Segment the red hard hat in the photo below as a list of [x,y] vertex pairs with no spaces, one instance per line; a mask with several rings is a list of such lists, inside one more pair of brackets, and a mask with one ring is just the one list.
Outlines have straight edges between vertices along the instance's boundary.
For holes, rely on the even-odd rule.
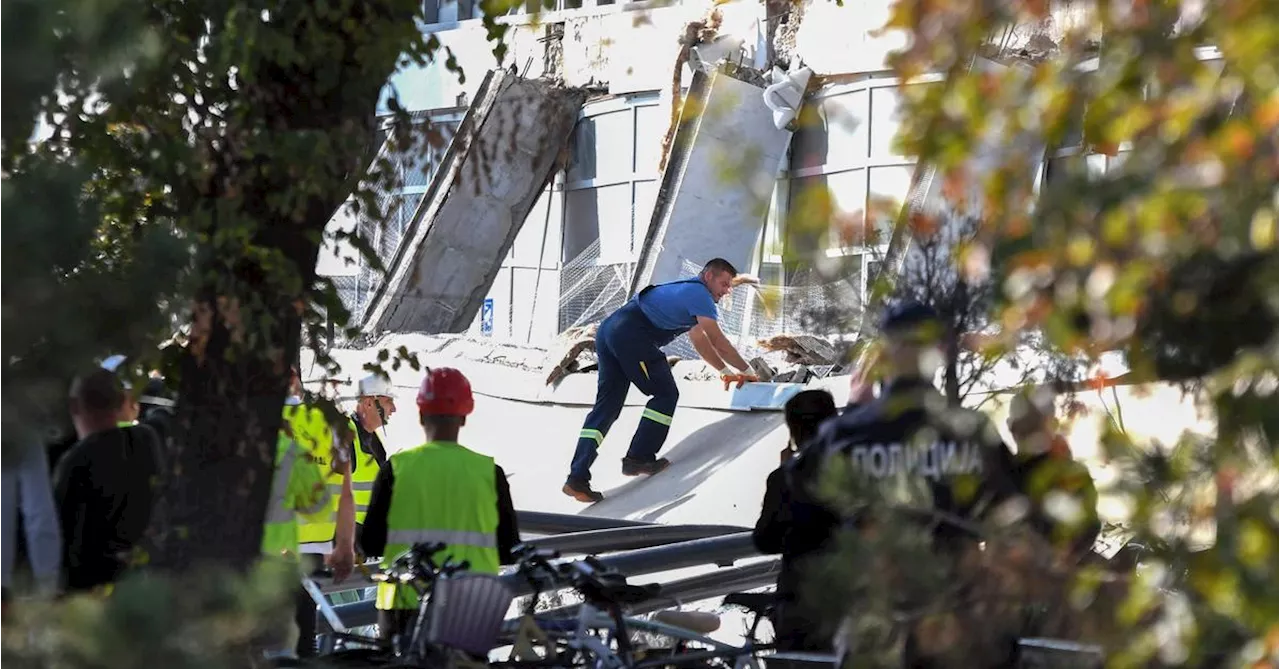
[[474,399],[469,381],[459,370],[447,367],[431,368],[421,383],[417,398],[417,404],[421,415],[467,416],[474,410]]

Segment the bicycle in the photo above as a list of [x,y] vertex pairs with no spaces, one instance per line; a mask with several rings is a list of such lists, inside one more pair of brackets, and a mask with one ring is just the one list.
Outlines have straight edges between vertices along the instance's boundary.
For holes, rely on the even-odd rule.
[[[624,608],[659,597],[661,589],[657,584],[638,586],[628,584],[624,576],[590,557],[574,562],[555,564],[551,562],[559,554],[529,546],[516,547],[517,571],[525,577],[534,593],[520,618],[504,625],[504,633],[513,647],[511,657],[505,661],[492,662],[491,666],[508,668],[580,666],[595,669],[647,669],[661,667],[723,666],[735,669],[759,669],[758,654],[772,648],[771,644],[757,644],[754,639],[760,616],[756,602],[749,599],[739,602],[757,614],[747,643],[741,647],[719,642],[689,627],[623,615]],[[568,587],[575,590],[585,598],[573,617],[535,612],[538,595],[548,590]],[[632,632],[645,632],[672,639],[676,643],[666,652],[655,652],[651,649],[636,649],[631,642]],[[539,642],[547,651],[545,657],[538,657],[533,642]]]
[[[474,654],[477,645],[464,635],[449,627],[448,623],[459,616],[436,615],[448,600],[469,599],[469,592],[450,593],[450,586],[479,579],[496,582],[494,578],[467,572],[470,563],[448,560],[438,566],[432,557],[447,547],[442,542],[418,543],[397,558],[387,567],[370,576],[374,583],[392,583],[413,588],[419,602],[416,615],[407,632],[389,641],[348,632],[327,603],[321,603],[321,612],[328,620],[334,631],[332,635],[341,648],[318,658],[317,664],[355,664],[361,666],[439,667],[473,662],[467,654]],[[319,592],[316,584],[308,579],[307,588],[315,595]],[[511,599],[509,591],[505,605],[499,603],[501,614],[505,614]]]

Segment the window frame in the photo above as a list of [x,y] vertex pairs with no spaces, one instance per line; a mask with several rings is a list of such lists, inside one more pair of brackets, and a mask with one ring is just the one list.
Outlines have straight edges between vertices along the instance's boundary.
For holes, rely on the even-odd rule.
[[[656,165],[649,169],[638,169],[639,149],[638,122],[641,108],[650,107],[661,108],[662,104],[660,90],[635,92],[588,102],[581,107],[573,133],[576,137],[578,123],[590,118],[621,112],[628,112],[631,131],[630,144],[630,171],[594,176],[588,179],[569,180],[570,166],[566,166],[563,173],[561,227],[562,231],[561,250],[562,263],[572,259],[564,257],[564,245],[569,238],[570,218],[569,194],[574,191],[593,190],[612,186],[627,185],[629,191],[631,215],[630,241],[627,256],[621,258],[608,255],[600,255],[592,261],[595,266],[604,266],[638,262],[639,254],[643,241],[638,234],[641,221],[636,220],[637,204],[637,184],[653,182],[655,198],[662,179]],[[596,239],[600,240],[598,216],[596,222]]]

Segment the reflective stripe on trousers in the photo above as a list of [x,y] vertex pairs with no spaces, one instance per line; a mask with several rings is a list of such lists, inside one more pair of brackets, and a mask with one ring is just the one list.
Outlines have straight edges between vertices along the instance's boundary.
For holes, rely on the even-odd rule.
[[396,543],[410,545],[421,543],[439,542],[449,545],[461,545],[497,549],[496,535],[479,532],[454,530],[390,530],[387,536],[387,544]]

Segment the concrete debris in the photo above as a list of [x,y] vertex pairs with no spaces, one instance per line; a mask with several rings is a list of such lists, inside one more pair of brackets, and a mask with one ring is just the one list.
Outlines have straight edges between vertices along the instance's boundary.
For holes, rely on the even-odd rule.
[[578,89],[566,89],[545,81],[525,79],[499,68],[488,73],[432,178],[427,195],[404,230],[403,239],[385,278],[369,302],[362,325],[364,332],[461,332],[469,329],[528,215],[557,168],[557,159],[568,144],[586,93]]
[[819,365],[809,367],[809,370],[812,374],[814,378],[821,379],[826,378],[833,375],[836,370],[839,369],[839,365]]
[[786,383],[803,384],[807,382],[811,375],[808,368],[802,366],[794,369],[782,372],[773,377],[773,382],[778,383]]
[[546,370],[546,385],[555,385],[567,375],[581,370],[584,363],[579,361],[579,357],[588,352],[592,359],[585,364],[594,364],[595,338],[599,324],[592,324],[570,328],[559,335],[548,351],[542,369]]
[[769,382],[774,380],[777,375],[777,370],[761,357],[757,356],[749,361],[749,365],[752,371],[761,382]]
[[794,364],[807,365],[833,365],[839,362],[837,350],[828,342],[820,338],[809,335],[779,335],[758,341],[759,347],[767,351],[781,351],[786,353],[786,360]]

